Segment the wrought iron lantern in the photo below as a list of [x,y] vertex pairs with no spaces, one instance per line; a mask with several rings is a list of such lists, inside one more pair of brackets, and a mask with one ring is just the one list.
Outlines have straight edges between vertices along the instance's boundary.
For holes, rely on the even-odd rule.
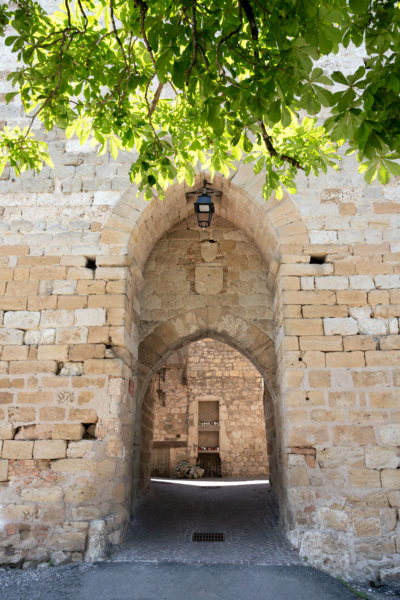
[[195,212],[197,216],[198,224],[200,227],[204,229],[210,226],[212,215],[214,212],[214,204],[211,199],[211,197],[207,194],[206,187],[204,187],[203,192],[197,199],[194,204]]

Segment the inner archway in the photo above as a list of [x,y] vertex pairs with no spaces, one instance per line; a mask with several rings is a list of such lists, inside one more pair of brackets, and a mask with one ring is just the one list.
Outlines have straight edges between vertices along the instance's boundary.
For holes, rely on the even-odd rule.
[[[140,406],[140,414],[137,420],[142,425],[137,437],[140,441],[140,453],[136,453],[135,486],[141,496],[146,492],[150,478],[154,423],[154,400],[156,393],[150,382],[157,383],[155,376],[169,357],[186,344],[207,338],[222,342],[246,357],[256,369],[263,381],[263,404],[266,434],[268,443],[269,473],[273,491],[279,502],[281,498],[281,484],[279,458],[281,454],[279,425],[280,419],[280,409],[276,393],[276,364],[274,346],[271,339],[256,327],[242,318],[230,313],[225,314],[217,310],[199,309],[179,316],[159,326],[140,343],[139,350],[140,367],[138,375]],[[232,337],[232,333],[236,333],[236,339]]]
[[[276,501],[280,496],[279,489],[275,489],[275,498],[267,478],[268,468],[266,437],[272,470],[277,474],[275,411],[273,399],[268,390],[273,376],[273,345],[265,338],[264,353],[257,354],[265,366],[264,371],[254,359],[250,362],[238,349],[239,342],[227,344],[227,335],[213,331],[209,322],[204,335],[197,330],[184,337],[186,343],[171,340],[172,349],[156,362],[157,367],[141,363],[142,378],[143,393],[140,468],[141,485],[143,496],[134,513],[135,517],[122,557],[157,560],[167,556],[179,561],[242,562],[244,558],[258,564],[299,564],[299,559],[286,540],[279,522],[279,508]],[[168,454],[168,468],[165,476],[174,475],[174,465],[182,460],[202,466],[201,458],[219,455],[222,469],[222,479],[216,479],[213,472],[203,479],[151,479],[151,474],[155,467],[154,454],[155,449]],[[207,546],[207,556],[202,555],[203,550],[194,541],[232,541],[229,545],[215,544]],[[235,439],[237,434],[244,447],[228,448],[224,437]],[[236,323],[237,331],[258,332],[241,320]],[[198,321],[194,313],[185,315],[184,322]],[[149,360],[149,352],[138,352],[142,360]],[[168,323],[169,332],[177,329],[175,321]],[[228,321],[232,327],[237,320],[231,314]],[[231,461],[242,461],[237,471]],[[216,365],[215,355],[222,356],[221,361]],[[206,441],[202,434],[214,436]],[[152,335],[160,334],[158,327]],[[148,347],[149,339],[142,350]]]

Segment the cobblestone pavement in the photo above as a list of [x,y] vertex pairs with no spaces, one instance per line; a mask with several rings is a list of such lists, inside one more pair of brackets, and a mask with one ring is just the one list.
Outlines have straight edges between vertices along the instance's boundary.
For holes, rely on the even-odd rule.
[[[112,561],[148,561],[152,562],[167,561],[194,563],[223,563],[273,565],[299,565],[303,563],[296,552],[291,549],[280,528],[278,512],[268,484],[214,487],[201,487],[168,483],[153,482],[150,493],[138,510],[123,548],[113,555]],[[225,542],[192,542],[192,532],[213,532],[224,533]]]

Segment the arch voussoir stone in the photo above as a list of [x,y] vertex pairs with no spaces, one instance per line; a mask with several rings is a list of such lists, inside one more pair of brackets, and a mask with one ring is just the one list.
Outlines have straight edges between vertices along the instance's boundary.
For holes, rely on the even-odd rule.
[[139,363],[153,373],[162,361],[170,354],[185,343],[204,337],[214,337],[236,348],[250,359],[262,373],[262,368],[257,357],[263,357],[263,363],[268,369],[267,377],[272,375],[275,364],[275,358],[273,342],[266,334],[244,319],[232,313],[227,313],[219,309],[209,308],[189,311],[158,326],[139,343]]

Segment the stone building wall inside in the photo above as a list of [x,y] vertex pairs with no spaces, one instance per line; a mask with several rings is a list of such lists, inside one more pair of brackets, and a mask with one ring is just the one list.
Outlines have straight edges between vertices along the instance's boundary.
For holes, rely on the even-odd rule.
[[251,477],[266,476],[268,472],[268,461],[266,445],[266,434],[263,401],[263,382],[259,372],[255,368],[245,357],[225,344],[207,339],[191,344],[188,359],[188,382],[190,401],[196,403],[206,400],[219,402],[219,442],[222,476],[231,477]]
[[[219,454],[221,461],[221,473],[223,477],[250,477],[267,476],[268,469],[262,377],[249,360],[232,348],[220,342],[208,338],[188,344],[185,364],[162,367],[152,380],[154,404],[154,442],[171,442],[171,473],[179,460],[190,460],[195,465],[199,457],[199,413],[198,404],[203,401],[219,403],[219,431],[213,434],[218,440]],[[185,448],[175,448],[172,443],[178,441],[185,444]]]

